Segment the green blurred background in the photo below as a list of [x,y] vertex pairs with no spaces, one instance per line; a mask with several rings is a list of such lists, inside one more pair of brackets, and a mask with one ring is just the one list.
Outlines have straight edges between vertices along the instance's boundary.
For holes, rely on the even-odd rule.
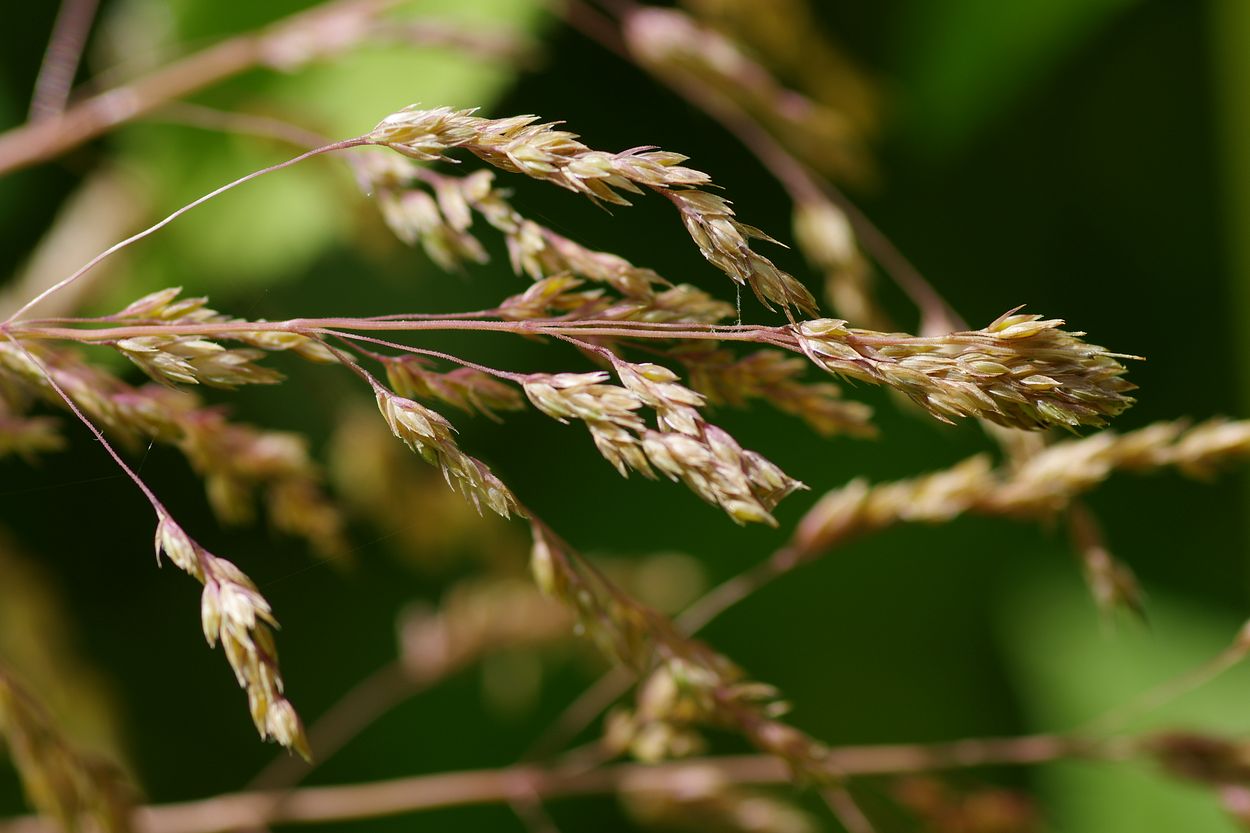
[[[886,124],[873,148],[879,174],[851,195],[971,323],[980,326],[1015,305],[1065,319],[1100,344],[1149,358],[1131,367],[1140,402],[1116,423],[1122,430],[1177,416],[1244,415],[1246,282],[1250,277],[1250,5],[1241,0],[948,0],[942,3],[815,1],[829,34],[879,82]],[[1135,569],[1147,592],[1148,624],[1099,621],[1063,532],[986,518],[878,534],[771,586],[714,623],[706,637],[795,703],[794,723],[832,744],[927,741],[1066,728],[1218,652],[1245,616],[1247,596],[1243,479],[1235,472],[1207,485],[1168,476],[1115,478],[1090,497],[1115,553]],[[72,644],[112,705],[125,758],[149,799],[172,802],[240,788],[275,752],[257,742],[226,664],[202,644],[194,581],[151,563],[151,512],[83,432],[73,430],[70,450],[31,465],[0,460],[0,517],[7,546],[70,617],[2,644]],[[788,240],[787,197],[735,139],[639,72],[542,13],[536,0],[414,1],[411,10],[520,28],[541,43],[526,71],[441,50],[370,46],[287,75],[259,69],[202,92],[196,102],[280,116],[332,135],[354,135],[411,101],[563,119],[592,146],[612,150],[650,143],[686,153],[728,191],[744,220]],[[492,265],[449,276],[391,238],[342,166],[324,158],[257,182],[196,212],[128,254],[98,288],[89,308],[108,309],[164,285],[210,294],[216,308],[249,318],[477,309],[523,287],[494,243]],[[876,390],[850,391],[878,408],[879,440],[819,439],[771,410],[718,413],[719,422],[813,488],[781,506],[781,530],[741,529],[676,485],[622,480],[596,456],[584,432],[528,414],[498,424],[460,417],[463,446],[492,464],[518,495],[584,551],[631,558],[672,551],[692,554],[713,582],[759,561],[819,494],[858,476],[884,480],[947,466],[988,445],[975,426],[946,427],[899,410]],[[178,453],[155,446],[143,459],[143,474],[195,535],[255,577],[284,625],[279,641],[290,694],[307,719],[322,712],[356,681],[395,656],[395,615],[481,567],[472,552],[423,566],[396,545],[409,531],[356,524],[351,557],[328,563],[263,529],[220,530],[204,505],[201,488]],[[509,704],[490,692],[490,671],[470,670],[395,710],[316,772],[312,784],[510,764],[601,667],[588,654],[546,656],[540,691]],[[152,220],[221,183],[291,154],[275,142],[147,121],[0,183],[0,274],[15,275],[70,193],[103,165],[119,172],[140,220]],[[1132,766],[1069,764],[1022,772],[975,774],[1035,789],[1055,832],[1231,831],[1211,795]],[[305,2],[105,1],[90,68],[126,72],[281,17]],[[724,294],[728,283],[702,260],[659,200],[607,213],[540,183],[511,181],[518,210],[582,242]],[[213,398],[253,423],[308,432],[321,452],[348,399],[368,397],[348,374],[281,361],[290,383]],[[0,121],[21,123],[56,4],[9,4],[0,52]],[[1250,673],[1235,673],[1151,719],[1164,724],[1250,732]],[[497,337],[456,337],[421,342],[513,369],[586,369],[570,351]],[[522,830],[507,808],[483,807],[333,827],[345,830]],[[552,813],[564,831],[632,829],[610,799],[555,803]],[[15,774],[0,764],[0,812],[22,810]],[[916,316],[882,278],[886,306],[911,328]],[[411,525],[437,528],[439,505],[411,507]],[[778,263],[808,278],[796,253],[781,252]],[[745,298],[747,320],[772,320]]]

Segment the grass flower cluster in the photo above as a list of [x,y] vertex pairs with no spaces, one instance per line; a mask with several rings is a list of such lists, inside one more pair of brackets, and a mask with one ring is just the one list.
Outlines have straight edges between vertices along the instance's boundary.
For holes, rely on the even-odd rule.
[[[192,391],[283,384],[274,354],[344,376],[377,404],[368,427],[411,451],[474,510],[515,522],[500,540],[529,533],[529,584],[512,573],[462,582],[436,606],[411,609],[400,622],[400,651],[390,672],[365,683],[359,702],[371,704],[426,687],[505,649],[538,649],[583,633],[614,666],[553,729],[563,746],[635,685],[635,697],[610,710],[592,750],[473,777],[471,789],[414,790],[394,785],[410,804],[360,801],[342,810],[331,787],[301,805],[290,769],[278,764],[254,795],[221,798],[215,809],[232,823],[187,821],[176,808],[133,810],[121,776],[65,740],[46,711],[0,665],[0,726],[34,807],[71,831],[87,817],[103,830],[208,831],[371,815],[375,806],[435,807],[449,795],[512,802],[524,819],[543,796],[614,791],[639,825],[791,833],[820,830],[810,811],[759,785],[784,783],[813,788],[852,833],[875,829],[851,793],[857,774],[904,775],[985,764],[1027,764],[1072,757],[1145,759],[1239,799],[1250,794],[1243,746],[1226,738],[1172,733],[1109,738],[1086,733],[863,749],[838,747],[782,721],[789,703],[695,633],[762,585],[862,537],[905,523],[945,523],[967,514],[1043,523],[1066,519],[1095,599],[1106,607],[1143,605],[1133,572],[1111,554],[1081,498],[1116,473],[1173,469],[1198,478],[1250,457],[1250,422],[1172,420],[1125,431],[1100,430],[1133,405],[1126,355],[1094,344],[1059,320],[1010,310],[982,329],[969,329],[826,178],[862,169],[873,109],[816,89],[794,90],[771,72],[764,48],[713,15],[624,4],[570,4],[569,18],[732,129],[775,174],[793,201],[795,238],[841,318],[830,317],[810,289],[755,248],[771,234],[741,221],[733,204],[685,155],[649,146],[602,152],[536,115],[488,117],[475,108],[412,106],[396,111],[359,136],[327,143],[222,186],[102,253],[32,298],[0,324],[0,454],[36,458],[60,451],[75,421],[93,435],[154,509],[156,554],[201,583],[200,623],[209,646],[221,645],[259,736],[307,759],[337,751],[361,718],[331,711],[306,731],[278,664],[276,611],[242,569],[198,543],[127,458],[151,441],[177,448],[204,483],[209,505],[223,523],[249,523],[262,503],[271,526],[336,556],[349,550],[346,516],[304,436],[239,423]],[[828,377],[884,387],[939,422],[975,421],[998,443],[1003,459],[981,453],[945,469],[876,485],[860,477],[817,498],[778,549],[671,617],[560,536],[452,422],[479,415],[500,423],[528,410],[588,430],[595,450],[621,475],[677,482],[735,523],[780,526],[776,507],[809,487],[712,421],[713,410],[768,404],[818,436],[879,437],[871,410]],[[222,313],[171,286],[108,315],[39,317],[40,305],[210,198],[311,158],[330,155],[346,160],[388,228],[448,272],[487,262],[495,234],[526,287],[480,310],[265,320]],[[699,275],[678,283],[612,252],[597,250],[520,213],[495,171],[518,174],[612,207],[651,191],[668,201],[702,257],[778,319],[764,324]],[[943,781],[919,779],[895,782],[890,801],[941,830],[995,830],[982,820],[1009,817],[1015,831],[1033,829],[1032,805],[1001,789],[964,797]],[[337,16],[274,31],[262,41],[291,55],[264,61],[295,65],[338,49],[324,21],[354,21],[339,35],[355,43],[379,14],[339,0]],[[547,347],[542,370],[491,366],[418,344],[425,334],[502,335]],[[886,268],[920,313],[919,335],[895,332],[873,293],[871,261]],[[354,499],[385,515],[416,512],[420,507],[381,505],[401,491],[391,468],[356,462]],[[716,755],[707,730],[734,733],[755,751],[747,756]],[[779,4],[775,24],[802,29],[799,0]],[[127,374],[97,355],[108,351],[127,360],[151,382],[136,385]],[[446,167],[458,150],[488,167],[461,173]],[[1250,651],[1243,638],[1213,666],[1218,672]],[[669,770],[610,763],[623,755]],[[376,449],[364,433],[348,455]],[[833,71],[837,53],[814,51]],[[1054,440],[1049,428],[1078,435]]]

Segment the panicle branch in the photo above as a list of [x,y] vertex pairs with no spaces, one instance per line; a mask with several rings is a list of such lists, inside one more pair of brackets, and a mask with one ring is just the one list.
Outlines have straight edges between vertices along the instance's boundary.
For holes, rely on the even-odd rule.
[[539,123],[535,115],[492,120],[474,115],[474,110],[455,110],[446,107],[424,110],[413,106],[387,117],[367,136],[370,142],[391,148],[418,161],[440,161],[451,149],[464,148],[495,167],[539,179],[608,204],[629,205],[622,192],[636,194],[646,187],[667,197],[678,210],[687,229],[705,257],[738,284],[750,287],[765,306],[775,303],[788,310],[792,307],[814,313],[816,301],[801,283],[750,248],[750,239],[772,240],[760,230],[737,221],[728,201],[701,189],[711,184],[709,175],[682,165],[687,156],[643,147],[615,153],[595,151],[578,141],[576,134],[556,129],[555,123]]
[[203,583],[202,622],[206,637],[212,646],[220,639],[240,685],[246,689],[253,719],[262,738],[271,738],[307,757],[308,751],[301,724],[293,707],[283,695],[283,684],[278,670],[276,650],[268,626],[276,626],[267,603],[247,577],[232,564],[207,552],[181,530],[153,491],[108,441],[104,434],[40,359],[7,331],[0,329],[15,356],[23,360],[22,371],[28,373],[33,370],[41,384],[45,384],[91,433],[117,465],[141,492],[157,515],[156,542],[157,560],[164,551],[180,568]]
[[[721,507],[737,523],[758,522],[777,525],[770,511],[785,497],[803,486],[760,455],[741,448],[728,433],[704,420],[700,412],[705,398],[679,383],[673,372],[657,364],[631,364],[608,353],[622,386],[606,384],[607,372],[572,374],[533,374],[525,378],[524,389],[533,405],[557,420],[577,419],[587,425],[601,454],[624,476],[631,469],[653,478],[655,468],[674,480],[680,480],[707,502]],[[638,411],[645,406],[655,411],[658,429],[648,428]]]
[[[220,409],[205,408],[192,393],[153,386],[133,387],[104,370],[79,359],[70,352],[27,341],[0,341],[0,399],[10,406],[36,396],[53,405],[65,407],[57,386],[94,422],[132,449],[151,439],[177,448],[204,479],[210,503],[220,520],[239,523],[252,518],[252,496],[260,490],[269,506],[269,521],[281,531],[303,537],[321,552],[334,555],[345,551],[343,517],[321,488],[322,474],[309,455],[306,440],[294,434],[264,430],[228,420]],[[15,450],[32,451],[32,441],[51,451],[63,443],[49,420],[36,418],[23,435],[27,444]]]
[[392,433],[429,463],[440,469],[449,485],[480,509],[482,503],[504,518],[524,514],[512,493],[483,463],[463,452],[454,439],[455,428],[443,416],[415,401],[400,396],[371,380],[378,406]]
[[982,329],[931,337],[890,335],[848,328],[843,320],[825,319],[803,322],[792,327],[798,346],[817,364],[831,373],[889,387],[902,392],[942,422],[953,418],[975,416],[1009,428],[1035,429],[1058,425],[1074,428],[1085,425],[1102,426],[1108,417],[1118,415],[1135,401],[1126,394],[1135,387],[1122,377],[1127,371],[1118,359],[1131,358],[1082,341],[1079,334],[1058,329],[1065,322],[1011,311]]
[[809,365],[801,357],[789,356],[776,349],[762,349],[740,357],[712,342],[693,342],[671,349],[671,354],[688,370],[690,386],[704,396],[709,404],[745,407],[752,400],[758,400],[801,419],[815,432],[825,437],[840,434],[865,437],[876,436],[876,431],[870,422],[872,410],[867,404],[843,399],[841,387],[831,383],[806,383],[801,380]]
[[239,684],[246,692],[253,721],[262,738],[272,739],[308,759],[311,755],[298,714],[285,695],[273,635],[277,623],[267,602],[250,579],[232,563],[210,553],[189,537],[163,509],[159,509],[155,545],[158,562],[162,554],[178,567],[202,583],[201,620],[205,637],[211,648],[220,643]]
[[786,760],[799,776],[823,783],[835,783],[841,775],[828,760],[829,748],[776,719],[788,709],[772,687],[749,680],[740,668],[704,644],[680,634],[667,618],[627,596],[537,520],[531,524],[534,542],[530,565],[540,589],[571,607],[585,632],[602,650],[644,679],[637,713],[617,721],[614,733],[619,745],[651,760],[691,752],[698,747],[690,732],[697,725],[718,726],[742,733],[758,749]]
[[1067,508],[1079,497],[1118,470],[1144,472],[1170,467],[1192,476],[1207,477],[1223,464],[1250,457],[1250,422],[1215,419],[1191,426],[1183,421],[1157,423],[1121,436],[1107,430],[1083,439],[1054,443],[1017,467],[995,469],[986,455],[972,457],[951,468],[920,477],[872,486],[860,479],[828,493],[802,518],[785,557],[805,560],[817,556],[851,538],[903,522],[942,523],[966,513],[1026,518],[1049,518]]
[[119,339],[113,346],[156,381],[166,385],[203,383],[216,387],[231,388],[244,384],[273,384],[283,380],[281,374],[253,363],[267,351],[291,351],[309,360],[320,362],[334,362],[336,358],[317,341],[299,333],[268,330],[229,332],[226,337],[260,349],[228,349],[204,337],[159,334],[161,326],[183,324],[235,324],[243,322],[207,308],[207,298],[179,298],[182,288],[169,288],[146,295],[107,319],[110,323],[136,325],[151,324],[156,335]]

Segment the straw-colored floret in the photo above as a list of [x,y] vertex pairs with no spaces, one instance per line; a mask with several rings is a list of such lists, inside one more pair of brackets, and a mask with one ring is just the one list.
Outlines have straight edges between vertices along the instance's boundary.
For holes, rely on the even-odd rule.
[[1221,465],[1250,458],[1250,421],[1230,421],[1215,419],[1191,426],[1182,421],[1158,423],[1121,435],[1106,430],[1086,438],[1054,443],[1017,466],[996,468],[986,455],[976,455],[950,468],[918,477],[873,486],[860,478],[823,496],[801,520],[786,557],[813,558],[852,538],[901,523],[942,523],[966,513],[1045,519],[1070,507],[1075,499],[1108,478],[1116,470],[1144,472],[1170,467],[1192,476],[1207,477]]
[[[737,523],[758,522],[777,525],[770,511],[785,497],[803,486],[761,455],[742,448],[727,432],[705,421],[699,409],[705,404],[703,396],[679,383],[673,371],[655,364],[633,364],[619,360],[613,364],[623,386],[606,384],[607,372],[576,374],[533,374],[524,381],[525,392],[536,407],[559,421],[575,419],[586,423],[601,454],[625,476],[631,468],[651,478],[656,470],[683,483],[704,500],[723,509]],[[637,411],[645,407],[656,412],[657,429],[649,428]]]
[[792,327],[799,346],[818,365],[836,375],[888,386],[905,394],[938,419],[949,422],[956,417],[979,417],[1010,428],[1039,429],[1056,425],[1072,428],[1104,425],[1108,417],[1118,415],[1135,401],[1126,394],[1136,387],[1123,378],[1127,370],[1119,360],[1126,357],[1080,340],[1083,333],[1061,331],[1062,320],[1044,320],[1039,316],[1011,312],[981,330],[932,337],[886,334],[848,328],[843,320],[826,319],[804,322]]
[[204,635],[211,647],[220,643],[239,684],[246,692],[253,721],[262,738],[271,739],[307,758],[312,757],[298,714],[285,696],[273,636],[277,623],[267,602],[250,579],[232,563],[210,553],[193,541],[169,515],[161,514],[158,521],[155,544],[158,561],[163,554],[178,567],[204,584],[201,602],[201,619]]
[[413,106],[387,117],[368,135],[369,140],[420,161],[438,161],[455,148],[464,148],[495,167],[533,177],[608,204],[629,205],[622,193],[639,194],[645,188],[661,193],[677,207],[685,226],[706,259],[740,285],[749,286],[765,305],[776,304],[787,310],[794,308],[814,313],[818,306],[810,293],[801,283],[751,248],[750,239],[772,240],[766,234],[737,220],[728,200],[700,189],[712,185],[708,174],[683,166],[686,156],[644,147],[613,153],[595,151],[578,141],[577,135],[528,115],[502,119],[489,119],[475,115],[475,110],[423,109]]
[[523,514],[511,492],[490,470],[485,464],[464,453],[455,442],[453,426],[441,415],[417,402],[397,395],[379,386],[375,390],[378,406],[393,434],[429,463],[439,468],[450,486],[458,491],[480,509],[483,503],[491,510],[506,518],[513,514]]

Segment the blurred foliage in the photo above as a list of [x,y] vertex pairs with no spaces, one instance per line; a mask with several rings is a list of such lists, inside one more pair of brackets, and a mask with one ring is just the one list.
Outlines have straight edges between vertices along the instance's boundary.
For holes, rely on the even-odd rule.
[[[1052,0],[853,3],[814,2],[820,22],[881,85],[884,102],[874,185],[852,195],[975,327],[1022,302],[1092,333],[1097,342],[1150,357],[1132,368],[1140,403],[1117,424],[1127,429],[1161,418],[1243,413],[1247,255],[1233,253],[1250,213],[1246,120],[1250,34],[1242,1]],[[1116,554],[1134,567],[1147,591],[1148,627],[1098,623],[1062,534],[985,518],[889,532],[858,543],[751,598],[708,629],[708,640],[796,703],[795,724],[832,743],[925,741],[1065,728],[1220,650],[1246,610],[1244,493],[1236,476],[1207,487],[1169,477],[1115,480],[1091,499]],[[80,435],[69,450],[32,466],[0,460],[0,517],[66,620],[58,623],[114,706],[122,753],[148,797],[165,802],[239,789],[275,752],[257,743],[227,669],[200,643],[194,583],[151,565],[151,515],[92,442]],[[202,92],[197,104],[280,117],[333,137],[357,134],[405,103],[484,107],[492,116],[531,112],[563,120],[598,148],[654,144],[688,153],[731,194],[743,219],[785,239],[789,206],[764,169],[713,123],[622,62],[540,12],[541,0],[420,0],[408,9],[528,33],[543,43],[535,65],[523,71],[447,49],[371,45],[288,74],[258,69]],[[212,294],[215,308],[252,317],[476,309],[521,286],[496,246],[490,266],[449,276],[391,238],[345,168],[329,158],[261,179],[193,213],[135,249],[95,289],[91,309],[109,308],[163,285]],[[278,637],[291,696],[306,716],[317,716],[359,680],[396,657],[395,618],[413,600],[434,603],[454,579],[510,560],[507,533],[440,537],[423,527],[463,528],[446,502],[413,489],[409,516],[362,510],[350,558],[326,564],[262,529],[220,531],[210,517],[199,485],[175,453],[153,447],[141,470],[201,541],[233,558],[261,585],[285,627]],[[528,413],[501,425],[460,419],[463,446],[489,461],[518,494],[580,548],[629,560],[659,550],[692,554],[711,583],[739,572],[773,549],[784,533],[737,527],[670,484],[620,480],[594,453],[583,432]],[[508,655],[404,703],[315,772],[314,784],[511,763],[601,668],[589,655],[557,653],[534,662]],[[47,165],[8,177],[0,191],[0,270],[16,275],[63,202],[96,164],[117,166],[152,220],[222,183],[298,152],[276,141],[145,120]],[[880,440],[819,439],[769,410],[718,414],[726,428],[814,488],[778,512],[783,531],[821,492],[857,476],[887,480],[950,464],[986,445],[975,427],[943,427],[902,412],[877,391],[852,390],[879,409]],[[1232,830],[1208,794],[1141,771],[1070,764],[987,776],[1038,789],[1055,831]],[[91,72],[129,72],[275,19],[307,2],[104,1]],[[590,210],[572,194],[515,182],[517,208],[567,235],[708,288],[722,285],[656,200],[610,213]],[[360,391],[348,375],[286,363],[287,385],[217,398],[249,421],[308,432],[322,453]],[[56,3],[11,8],[0,52],[0,125],[20,123]],[[330,827],[345,830],[518,830],[506,808],[483,807]],[[422,342],[516,370],[551,370],[556,349],[452,334]],[[1166,715],[1244,732],[1247,674],[1240,672]],[[608,801],[576,800],[552,808],[561,830],[634,830]],[[13,773],[0,767],[0,813],[22,808]],[[895,318],[914,325],[908,303],[880,280]],[[334,455],[351,455],[351,437],[338,435]],[[73,698],[57,693],[56,707],[74,713]],[[777,261],[802,277],[795,255]],[[1222,124],[1224,156],[1212,153]]]
[[1137,0],[1022,0],[1008,4],[987,0],[955,0],[939,4],[916,4],[899,27],[901,63],[901,106],[904,120],[913,128],[917,152],[935,155],[956,152],[967,146],[986,125],[1013,112],[1020,98],[1047,79],[1066,60],[1088,43]]
[[[1139,695],[1191,670],[1198,659],[1216,656],[1240,625],[1237,618],[1158,591],[1150,599],[1151,630],[1103,631],[1103,639],[1090,639],[1102,625],[1087,605],[1086,590],[1078,583],[1042,575],[1018,585],[1005,612],[1005,651],[1017,669],[1018,687],[1031,720],[1041,726],[1078,726],[1134,701]],[[1038,779],[1042,803],[1049,808],[1055,830],[1095,830],[1115,833],[1153,829],[1180,829],[1202,833],[1235,829],[1204,788],[1179,782],[1145,765],[1115,766],[1093,763],[1064,763],[1042,767]],[[1239,737],[1250,731],[1250,717],[1244,706],[1250,671],[1243,666],[1158,710],[1130,721],[1132,728],[1230,732]]]

